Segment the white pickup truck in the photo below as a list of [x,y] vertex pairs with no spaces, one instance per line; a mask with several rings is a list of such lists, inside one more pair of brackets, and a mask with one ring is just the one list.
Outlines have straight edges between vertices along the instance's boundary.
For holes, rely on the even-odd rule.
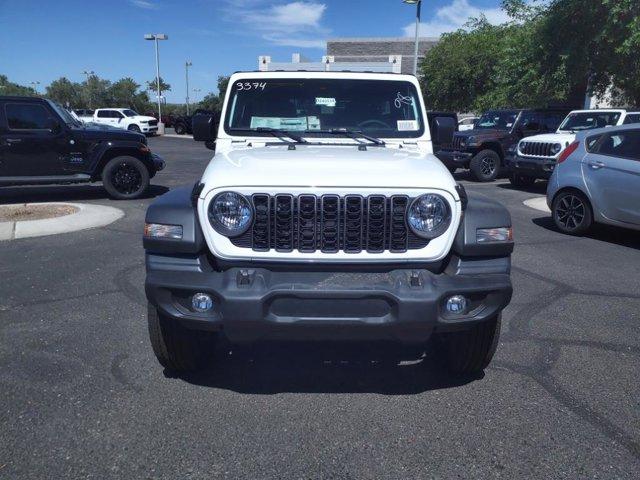
[[148,116],[141,115],[131,109],[125,108],[105,108],[95,110],[92,116],[86,116],[80,115],[79,117],[83,122],[99,124],[127,130],[145,134],[155,134],[158,129],[158,122],[156,118]]

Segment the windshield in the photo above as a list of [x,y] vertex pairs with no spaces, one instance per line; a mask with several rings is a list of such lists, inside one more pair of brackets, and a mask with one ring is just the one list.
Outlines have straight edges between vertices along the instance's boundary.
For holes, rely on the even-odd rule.
[[518,111],[508,111],[498,110],[496,111],[487,111],[481,116],[475,125],[475,129],[498,129],[507,130],[512,127],[518,115]]
[[130,117],[139,115],[138,114],[138,113],[130,109],[125,109],[121,111],[125,116]]
[[58,104],[52,101],[48,101],[50,105],[68,126],[77,127],[82,126],[82,122],[80,121],[65,109]]
[[344,129],[361,132],[376,137],[420,137],[424,132],[424,124],[418,94],[413,84],[405,81],[389,80],[299,79],[262,79],[244,79],[233,84],[227,109],[224,128],[227,133],[234,134],[234,130],[243,130],[242,135],[265,135],[256,130],[268,128],[292,132],[303,132],[308,136],[325,136],[328,131],[335,129]]
[[584,112],[570,113],[562,123],[558,129],[558,131],[580,131],[616,125],[621,115],[621,112],[610,112],[594,111],[592,112]]

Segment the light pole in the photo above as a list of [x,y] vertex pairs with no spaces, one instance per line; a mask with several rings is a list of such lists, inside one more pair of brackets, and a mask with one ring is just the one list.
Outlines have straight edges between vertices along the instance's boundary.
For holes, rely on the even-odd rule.
[[416,4],[416,17],[415,38],[414,57],[414,61],[413,72],[414,76],[417,76],[418,53],[419,41],[419,32],[420,18],[421,4],[421,0],[403,0],[403,3],[410,4]]
[[167,40],[169,35],[163,34],[145,34],[144,37],[145,40],[153,40],[155,43],[156,69],[156,78],[158,109],[158,133],[164,133],[164,124],[162,123],[161,110],[161,98],[160,81],[159,58],[159,51],[158,40]]
[[92,107],[92,95],[91,90],[89,86],[89,78],[95,74],[95,72],[91,70],[85,70],[81,73],[86,76],[87,89],[89,94],[89,105],[88,105],[90,110]]
[[185,63],[186,84],[186,110],[188,116],[189,114],[189,79],[188,70],[191,65],[192,67],[192,62],[187,60]]
[[198,93],[202,90],[199,88],[195,88],[193,89],[194,95],[194,102],[197,103],[197,97]]
[[38,91],[38,85],[40,85],[40,82],[38,81],[33,81],[29,83],[31,84],[33,88],[37,95]]

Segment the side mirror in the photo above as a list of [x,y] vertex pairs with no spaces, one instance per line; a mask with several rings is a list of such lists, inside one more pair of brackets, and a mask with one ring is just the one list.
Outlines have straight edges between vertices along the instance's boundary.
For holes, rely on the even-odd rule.
[[450,117],[437,117],[433,120],[435,129],[434,127],[435,132],[433,141],[438,144],[448,144],[452,143],[453,137],[455,130],[456,125],[454,119]]
[[192,127],[193,137],[195,141],[200,141],[205,142],[205,145],[211,144],[216,138],[216,127],[213,115],[207,114],[198,114],[193,116],[192,121]]

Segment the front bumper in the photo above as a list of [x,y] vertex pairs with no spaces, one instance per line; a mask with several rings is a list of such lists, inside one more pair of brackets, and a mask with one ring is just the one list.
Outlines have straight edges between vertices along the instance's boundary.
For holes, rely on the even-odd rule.
[[156,172],[159,171],[163,170],[166,164],[166,163],[163,158],[158,155],[154,153],[150,153],[151,159],[155,168]]
[[141,125],[140,128],[142,133],[154,133],[158,131],[158,127],[156,126]]
[[509,162],[509,171],[516,174],[531,177],[547,179],[551,177],[556,165],[556,160],[554,159],[529,157],[524,157],[516,154]]
[[[145,286],[147,299],[163,314],[191,329],[222,331],[232,342],[245,342],[268,338],[300,340],[396,340],[409,343],[425,342],[434,331],[456,330],[493,317],[510,302],[512,290],[509,274],[510,264],[508,257],[463,263],[460,259],[453,259],[446,271],[450,273],[435,274],[425,269],[398,269],[382,272],[345,271],[335,272],[289,269],[285,271],[265,268],[233,268],[223,271],[213,271],[206,257],[146,255],[147,276]],[[454,294],[462,294],[470,299],[469,313],[453,316],[444,310],[445,299]],[[197,292],[209,293],[214,301],[214,308],[205,314],[192,311],[189,299]]]
[[473,157],[474,155],[473,153],[465,152],[454,150],[448,150],[444,149],[440,150],[436,153],[437,158],[441,160],[447,167],[465,168]]

